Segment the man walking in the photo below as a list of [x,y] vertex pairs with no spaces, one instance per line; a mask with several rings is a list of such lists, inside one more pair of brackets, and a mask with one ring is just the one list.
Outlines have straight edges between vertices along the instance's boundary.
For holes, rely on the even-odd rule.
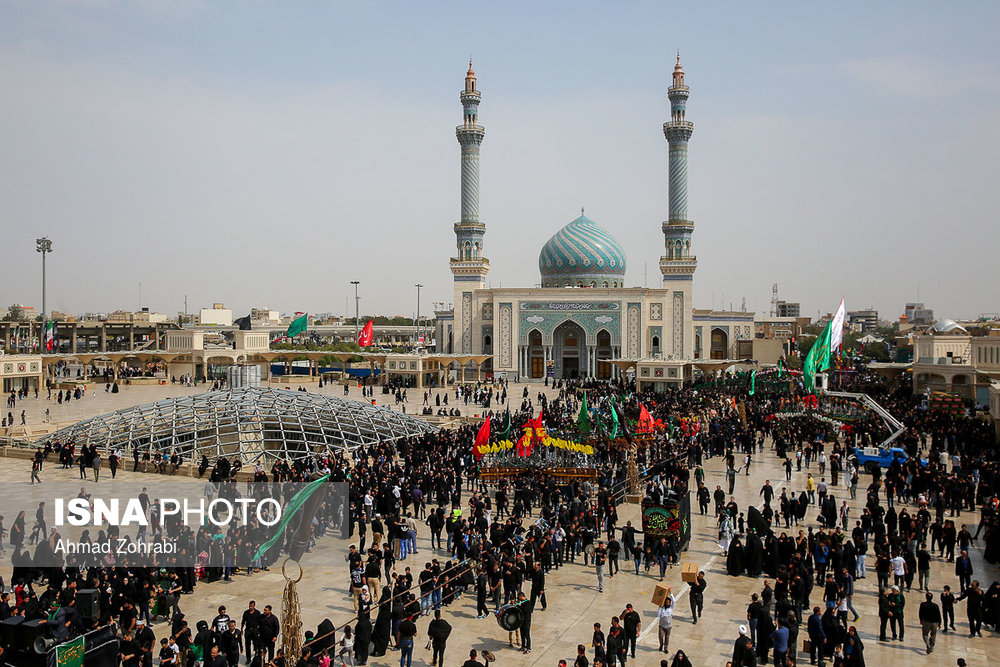
[[967,598],[967,613],[969,621],[970,631],[969,637],[971,638],[975,636],[982,637],[981,630],[983,616],[982,607],[984,594],[980,587],[978,580],[974,580],[969,587],[957,598],[957,602]]
[[926,649],[926,654],[933,653],[937,631],[942,619],[940,607],[933,600],[933,593],[927,592],[925,602],[921,603],[919,607],[919,620],[921,624],[922,634]]
[[672,627],[672,618],[676,601],[675,596],[671,593],[658,610],[659,650],[665,653],[669,653],[669,644]]
[[437,608],[434,612],[434,620],[431,621],[428,627],[428,635],[431,640],[433,651],[432,661],[431,666],[444,667],[444,656],[447,640],[452,630],[451,625],[445,620],[441,618],[441,610]]
[[599,541],[596,549],[594,553],[594,562],[596,566],[598,589],[600,593],[604,592],[605,569],[607,560],[607,551],[603,541]]
[[807,628],[810,644],[810,664],[817,664],[821,667],[824,665],[824,647],[826,638],[819,606],[813,607],[813,613],[808,619]]
[[704,571],[700,571],[697,576],[696,581],[690,584],[689,599],[692,615],[693,624],[697,624],[699,617],[703,615],[704,596],[704,592],[707,587]]
[[641,626],[641,618],[638,612],[635,611],[632,604],[627,604],[625,609],[621,614],[621,619],[624,624],[625,637],[628,649],[632,658],[635,659],[636,647]]

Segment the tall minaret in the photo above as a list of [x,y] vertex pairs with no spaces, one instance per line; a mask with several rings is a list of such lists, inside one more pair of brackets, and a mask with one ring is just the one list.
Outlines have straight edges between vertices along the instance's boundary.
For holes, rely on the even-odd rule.
[[665,288],[673,291],[669,308],[672,336],[663,338],[672,342],[673,356],[677,358],[693,358],[693,324],[691,318],[691,300],[693,276],[697,266],[697,259],[691,252],[691,239],[694,223],[688,219],[687,192],[688,142],[693,132],[693,123],[685,119],[686,102],[689,96],[689,90],[684,80],[684,72],[678,54],[671,85],[667,92],[671,108],[671,119],[663,125],[663,132],[669,146],[669,219],[661,224],[665,242],[665,255],[659,260]]
[[459,97],[463,107],[463,124],[456,128],[456,135],[461,148],[461,220],[454,225],[457,243],[457,255],[450,260],[450,267],[454,277],[454,334],[452,352],[471,353],[474,345],[472,333],[473,313],[473,290],[485,287],[485,279],[489,269],[489,261],[482,255],[485,226],[479,219],[479,165],[480,147],[486,131],[478,123],[478,108],[481,96],[476,84],[476,77],[470,60],[464,88]]

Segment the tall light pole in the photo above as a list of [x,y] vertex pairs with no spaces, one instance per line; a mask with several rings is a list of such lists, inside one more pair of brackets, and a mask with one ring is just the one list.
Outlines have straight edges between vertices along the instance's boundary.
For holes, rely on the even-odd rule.
[[418,327],[420,322],[420,291],[423,286],[422,284],[415,284],[417,291],[417,303],[415,320],[414,325],[415,336],[416,342],[420,342],[418,337],[419,333]]
[[354,340],[356,344],[358,339],[359,325],[359,305],[358,286],[360,281],[350,281],[350,284],[354,285],[355,291],[355,327]]
[[52,251],[52,242],[46,237],[36,239],[36,251],[42,254],[42,309],[41,313],[42,325],[43,331],[45,326],[46,316],[46,255]]

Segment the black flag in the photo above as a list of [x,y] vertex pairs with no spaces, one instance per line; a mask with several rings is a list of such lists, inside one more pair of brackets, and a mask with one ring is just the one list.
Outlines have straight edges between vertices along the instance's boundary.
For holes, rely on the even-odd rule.
[[245,316],[245,317],[234,320],[233,324],[238,326],[239,330],[251,330],[251,324],[250,315]]

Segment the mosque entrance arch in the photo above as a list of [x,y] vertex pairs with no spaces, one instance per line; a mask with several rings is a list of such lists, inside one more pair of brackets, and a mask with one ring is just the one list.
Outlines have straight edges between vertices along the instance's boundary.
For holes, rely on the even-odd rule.
[[545,353],[541,333],[536,329],[529,332],[528,337],[529,374],[532,379],[540,379],[544,377],[545,367]]
[[597,377],[600,379],[610,379],[612,376],[613,366],[609,363],[600,363],[599,360],[607,360],[613,358],[613,351],[610,333],[603,329],[598,332],[596,339],[597,351]]
[[729,337],[726,330],[719,328],[713,328],[711,332],[711,344],[710,359],[724,359],[728,358]]
[[564,379],[576,379],[587,374],[586,335],[582,327],[572,320],[568,320],[556,327],[553,334],[554,344],[554,355],[556,363],[555,373],[556,377]]

